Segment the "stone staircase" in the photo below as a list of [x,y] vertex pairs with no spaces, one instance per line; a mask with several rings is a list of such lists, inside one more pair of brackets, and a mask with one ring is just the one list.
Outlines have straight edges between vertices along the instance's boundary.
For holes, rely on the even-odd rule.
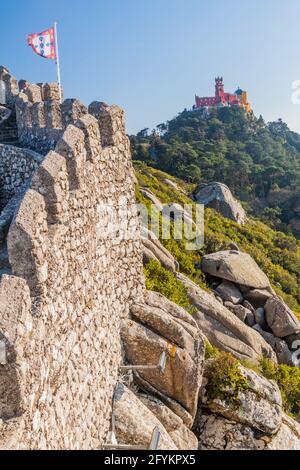
[[9,145],[18,146],[20,145],[17,134],[17,129],[11,129],[4,132],[0,132],[0,143],[3,144]]

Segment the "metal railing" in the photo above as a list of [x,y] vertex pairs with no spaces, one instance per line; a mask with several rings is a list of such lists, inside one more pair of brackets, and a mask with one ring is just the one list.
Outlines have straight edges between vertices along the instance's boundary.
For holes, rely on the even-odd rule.
[[118,444],[116,437],[114,432],[111,433],[110,439],[110,443],[102,445],[101,448],[103,450],[157,450],[160,442],[161,436],[161,432],[159,428],[156,426],[153,430],[151,438],[149,445],[147,449],[145,449],[145,446],[141,445],[134,445]]
[[120,366],[120,371],[137,370],[157,370],[162,374],[164,374],[166,366],[167,356],[165,350],[161,355],[158,364],[154,365],[124,365]]
[[[112,416],[112,430],[109,435],[108,442],[107,444],[102,445],[101,450],[145,450],[145,445],[137,445],[119,444],[116,437],[115,415],[113,409]],[[158,370],[160,374],[164,374],[166,368],[167,356],[166,352],[164,350],[161,355],[157,364],[151,365],[124,365],[120,366],[120,370],[125,372],[131,370]],[[161,430],[156,426],[153,430],[151,438],[149,445],[148,450],[157,450],[158,448],[161,436]]]

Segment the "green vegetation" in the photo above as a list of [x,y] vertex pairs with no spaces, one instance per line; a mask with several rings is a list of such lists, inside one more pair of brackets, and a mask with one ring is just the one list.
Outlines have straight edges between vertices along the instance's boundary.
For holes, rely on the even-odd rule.
[[[138,203],[146,205],[149,210],[152,203],[140,192],[140,187],[146,188],[152,192],[155,196],[159,198],[162,203],[178,203],[182,205],[187,204],[194,204],[188,196],[180,191],[170,187],[164,183],[164,178],[172,179],[170,176],[160,171],[156,170],[138,162],[135,162],[136,175],[140,185],[136,189],[136,198]],[[165,247],[174,257],[179,262],[180,272],[185,274],[204,289],[207,290],[203,273],[199,268],[199,264],[201,255],[200,251],[190,251],[186,250],[185,239],[175,241],[172,235],[170,239],[161,239],[162,243]],[[188,192],[192,189],[189,185],[185,185],[179,180],[173,179],[180,187]],[[173,227],[171,227],[171,236],[173,233]]]
[[265,358],[261,362],[260,371],[267,379],[276,381],[280,389],[283,401],[283,407],[286,413],[295,418],[300,418],[300,368],[284,365],[277,365]]
[[214,346],[212,345],[206,340],[205,343],[205,358],[206,360],[209,359],[216,357],[217,357],[220,352],[220,350]]
[[247,210],[257,215],[264,221],[282,231],[286,231],[291,220],[298,217],[297,207],[300,194],[300,135],[290,131],[282,120],[266,124],[263,119],[248,115],[240,108],[223,108],[209,112],[209,116],[205,116],[202,111],[184,111],[165,124],[159,125],[156,131],[149,136],[146,129],[131,138],[134,159],[139,160],[190,183],[217,181],[227,184],[235,195],[243,201]]
[[[274,288],[296,314],[300,314],[300,242],[293,236],[272,229],[260,221],[253,219],[243,226],[224,218],[211,209],[205,209],[205,241],[203,249],[198,251],[185,251],[185,240],[161,240],[165,246],[179,262],[180,270],[203,288],[207,289],[204,277],[200,267],[201,259],[203,255],[224,249],[231,242],[237,243],[240,248],[251,255],[269,278]],[[164,203],[173,202],[183,204],[191,204],[190,197],[164,184],[164,178],[171,178],[166,174],[141,163],[137,163],[135,167],[139,185],[149,189],[154,194]],[[137,190],[137,201],[149,205],[149,201]],[[182,186],[181,182],[175,179],[179,186],[189,191],[191,187]]]
[[250,388],[247,380],[241,373],[239,361],[229,354],[224,352],[219,352],[216,357],[209,361],[207,368],[206,375],[208,379],[208,383],[206,387],[208,400],[220,399],[225,401],[238,407],[239,403],[239,392],[245,392]]
[[[262,359],[259,365],[254,365],[247,361],[239,361],[233,357],[230,353],[222,352],[206,341],[206,351],[205,355],[206,359],[212,359],[209,361],[208,374],[209,383],[208,390],[208,396],[210,399],[219,398],[238,404],[238,392],[248,390],[247,381],[241,374],[239,370],[239,364],[260,374],[269,380],[273,380],[278,384],[282,398],[284,411],[293,418],[298,419],[300,416],[300,368],[284,365],[278,365],[266,358]],[[233,390],[233,394],[228,395],[228,387]]]
[[[254,217],[242,226],[222,217],[212,209],[205,209],[205,243],[201,250],[189,252],[185,248],[185,240],[160,240],[179,263],[180,270],[203,288],[207,289],[204,276],[200,268],[202,255],[228,248],[229,243],[234,242],[244,251],[250,254],[269,278],[275,290],[298,316],[300,316],[300,243],[288,230],[288,224],[295,216],[300,193],[299,189],[300,177],[300,136],[290,131],[282,121],[266,125],[262,119],[257,119],[253,116],[247,117],[242,110],[232,108],[213,112],[205,119],[200,112],[184,112],[165,125],[159,126],[160,136],[157,132],[148,137],[146,131],[131,139],[135,158],[140,161],[134,163],[138,180],[137,200],[149,207],[150,203],[140,191],[141,187],[149,189],[163,203],[192,204],[189,195],[199,181],[219,180],[227,184],[243,200],[247,210],[259,215],[259,219]],[[236,360],[231,354],[221,352],[207,342],[205,356],[208,361],[208,399],[221,398],[239,407],[238,393],[250,389],[239,368],[240,364],[278,383],[282,395],[284,411],[296,419],[300,417],[300,368],[275,364],[266,358],[258,365]],[[145,267],[147,288],[158,291],[192,313],[186,290],[173,274],[164,269],[159,263],[152,261]],[[164,183],[166,178],[178,184],[178,190]],[[162,169],[172,174],[163,173]]]
[[160,263],[152,259],[144,268],[144,272],[146,281],[146,285],[147,289],[158,292],[162,294],[170,300],[183,307],[189,308],[189,302],[186,291],[182,283],[177,280],[174,274],[162,267]]
[[[185,250],[184,240],[162,240],[167,249],[171,252],[180,264],[180,270],[196,282],[203,288],[207,288],[199,265],[204,254],[224,249],[228,243],[234,242],[251,255],[269,277],[275,289],[284,299],[296,313],[300,314],[300,242],[292,236],[272,229],[260,221],[252,219],[246,225],[242,226],[222,217],[212,209],[206,209],[205,214],[205,243],[203,249],[195,252],[189,252]],[[300,368],[283,365],[277,365],[264,358],[259,365],[255,366],[249,362],[235,360],[230,354],[221,352],[215,347],[206,342],[206,359],[212,359],[209,368],[209,388],[208,392],[210,398],[225,398],[238,407],[238,392],[248,390],[247,382],[238,369],[239,364],[277,382],[281,391],[285,412],[297,419],[300,415]],[[164,178],[173,179],[168,175],[139,162],[135,164],[137,177],[139,182],[137,189],[137,200],[149,206],[149,202],[141,193],[139,187],[147,188],[163,202],[192,203],[187,195],[168,186],[164,182]],[[158,262],[152,261],[145,267],[146,282],[147,288],[161,293],[171,300],[193,313],[185,288],[174,275],[165,269]],[[178,179],[173,180],[188,192],[192,189],[192,185],[185,185]],[[233,391],[230,396],[226,390],[229,385]]]

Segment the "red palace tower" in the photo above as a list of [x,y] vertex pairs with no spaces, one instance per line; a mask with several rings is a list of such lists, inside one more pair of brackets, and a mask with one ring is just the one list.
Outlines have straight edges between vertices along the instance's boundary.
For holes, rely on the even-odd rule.
[[251,112],[251,107],[247,99],[247,93],[239,88],[234,94],[226,93],[224,89],[223,77],[217,77],[215,80],[215,97],[201,97],[197,96],[195,97],[196,103],[195,109],[207,107],[237,106],[243,106],[247,112]]

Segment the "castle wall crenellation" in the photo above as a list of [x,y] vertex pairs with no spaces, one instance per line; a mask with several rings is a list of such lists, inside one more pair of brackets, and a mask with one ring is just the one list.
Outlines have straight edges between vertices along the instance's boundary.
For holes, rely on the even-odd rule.
[[[5,145],[0,147],[0,174],[2,164],[6,169],[11,186],[6,189],[12,195],[27,184],[26,192],[16,204],[12,198],[14,214],[7,237],[8,256],[12,274],[0,277],[0,340],[4,340],[7,348],[7,364],[0,367],[0,379],[3,386],[0,392],[0,448],[29,449],[97,449],[105,440],[111,423],[112,397],[119,373],[118,369],[122,359],[120,325],[128,316],[131,303],[142,301],[145,289],[130,148],[125,131],[123,111],[116,106],[95,103],[89,112],[78,100],[66,100],[61,104],[56,100],[44,99],[55,96],[55,87],[46,84],[35,86],[26,84],[26,88],[15,99],[16,111],[20,142],[30,149],[36,149],[39,153]],[[3,227],[11,218],[11,210],[3,218]]]
[[[39,151],[44,154],[53,149],[60,138],[64,130],[61,106],[59,102],[51,101],[41,101],[41,94],[39,86],[39,93],[36,93],[36,90],[31,90],[31,86],[26,89],[26,93],[20,93],[16,101],[16,111],[18,131],[19,140],[22,145]],[[37,102],[32,100],[37,98]]]
[[30,101],[34,98],[40,98],[40,94],[37,96],[34,89],[34,94],[30,90],[29,95],[21,92],[16,101],[16,108],[19,140],[24,146],[42,151],[44,153],[55,148],[56,144],[69,124],[74,124],[82,117],[86,115],[94,116],[97,120],[100,132],[102,147],[119,144],[122,139],[121,133],[125,128],[123,111],[116,106],[108,106],[103,103],[95,102],[90,105],[88,110],[80,101],[72,99],[67,99],[61,104],[56,101]]
[[13,107],[15,103],[16,97],[18,96],[19,90],[18,81],[11,75],[6,67],[0,66],[0,103],[9,107]]

